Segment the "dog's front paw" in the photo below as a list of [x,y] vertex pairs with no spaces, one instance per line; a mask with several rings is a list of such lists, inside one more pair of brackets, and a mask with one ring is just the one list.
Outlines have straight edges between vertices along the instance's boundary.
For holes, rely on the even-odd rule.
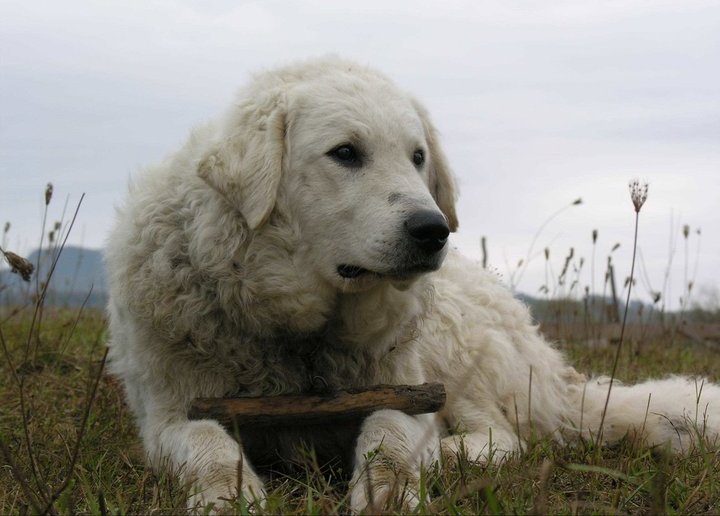
[[422,502],[418,493],[418,481],[403,475],[399,475],[387,469],[380,467],[374,467],[354,477],[351,482],[350,501],[350,508],[353,513],[374,514],[387,511],[394,512],[398,510],[404,513],[413,511]]
[[[217,512],[232,508],[236,504],[245,505],[250,511],[263,505],[266,496],[264,486],[262,481],[252,470],[244,469],[241,480],[236,468],[222,467],[218,466],[215,470],[197,479],[192,485],[187,504],[188,509],[202,511],[208,508]],[[238,483],[239,479],[241,483],[241,489],[238,491]]]
[[509,457],[513,452],[514,448],[507,438],[500,442],[495,442],[483,434],[477,433],[473,433],[465,435],[453,435],[446,437],[441,440],[441,451],[444,461],[448,463],[455,463],[461,460],[466,460],[472,463],[480,464],[495,463],[499,463]]
[[350,508],[353,514],[375,514],[387,511],[394,512],[398,510],[403,513],[413,512],[417,508],[420,503],[420,498],[416,489],[412,489],[408,486],[403,486],[384,484],[383,485],[367,486],[357,486],[352,489],[350,499]]

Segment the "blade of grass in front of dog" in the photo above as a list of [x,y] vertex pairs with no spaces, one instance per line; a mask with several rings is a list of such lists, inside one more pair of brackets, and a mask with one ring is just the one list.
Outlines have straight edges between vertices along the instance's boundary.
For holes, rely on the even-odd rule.
[[[44,481],[40,478],[40,474],[35,455],[30,434],[23,379],[18,376],[17,369],[12,361],[1,325],[0,327],[0,340],[5,358],[9,367],[18,391],[21,413],[21,417],[24,439],[24,443],[27,449],[29,462],[31,470],[31,477],[36,485],[35,495],[28,499],[32,506],[33,504],[45,505],[48,495],[44,488]],[[24,484],[21,480],[22,474],[21,470],[11,465],[11,471],[25,491],[30,486]],[[6,462],[10,463],[7,457],[12,458],[3,441],[3,453],[7,455]],[[29,491],[33,492],[32,487]]]
[[109,350],[107,347],[100,362],[96,376],[87,400],[81,423],[79,427],[70,462],[68,465],[65,477],[61,485],[54,491],[47,504],[43,514],[50,512],[53,508],[54,503],[68,487],[73,475],[74,470],[77,463],[83,438],[87,429],[90,412],[97,394],[97,390],[101,379]]
[[588,473],[595,473],[604,475],[619,480],[630,483],[633,483],[633,479],[620,471],[601,466],[588,465],[584,464],[568,464],[561,466],[565,469],[573,471]]

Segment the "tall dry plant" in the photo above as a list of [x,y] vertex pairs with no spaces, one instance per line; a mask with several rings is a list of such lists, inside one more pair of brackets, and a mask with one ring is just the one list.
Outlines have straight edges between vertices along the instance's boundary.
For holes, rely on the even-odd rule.
[[635,212],[635,222],[633,246],[633,253],[627,291],[627,295],[621,327],[620,337],[613,362],[608,390],[604,406],[598,431],[597,443],[601,442],[602,434],[610,397],[624,340],[633,281],[636,257],[640,211],[647,199],[648,191],[648,182],[640,183],[639,179],[632,179],[629,184],[631,200],[633,204]]
[[[670,221],[668,251],[668,260],[663,277],[663,284],[661,292],[661,302],[660,311],[661,321],[665,328],[672,330],[674,334],[674,324],[675,318],[672,314],[672,305],[670,304],[672,295],[672,282],[671,280],[674,258],[677,248],[677,232],[679,229],[679,222],[675,225],[674,215],[671,210]],[[674,342],[674,335],[673,335],[670,342]]]
[[684,224],[682,230],[684,245],[683,289],[682,295],[680,298],[680,309],[677,324],[683,324],[686,322],[685,318],[691,305],[690,302],[693,292],[697,271],[700,252],[701,232],[700,228],[696,229],[697,239],[697,248],[695,254],[695,261],[692,273],[690,275],[690,263],[689,251],[691,232],[689,224]]
[[44,195],[44,203],[43,216],[40,236],[40,240],[38,248],[36,268],[38,272],[36,276],[36,296],[40,296],[40,291],[42,286],[40,280],[40,271],[42,259],[44,242],[45,231],[49,206],[53,196],[54,187],[52,183],[47,183]]
[[[16,365],[3,330],[4,321],[0,321],[0,349],[11,373],[11,380],[17,390],[21,414],[22,438],[13,443],[0,428],[0,455],[8,471],[19,485],[32,512],[36,514],[58,514],[56,503],[72,483],[84,436],[88,427],[90,415],[104,368],[107,352],[103,355],[96,373],[91,373],[91,381],[81,420],[76,429],[75,441],[67,441],[70,458],[62,478],[50,480],[43,471],[42,463],[30,430],[32,415],[32,393],[28,392],[26,381],[28,371],[34,370],[33,365],[37,358],[37,345],[41,328],[43,311],[50,282],[84,198],[83,193],[65,235],[52,251],[50,266],[43,281],[38,280],[39,272],[34,263],[1,247],[0,251],[11,267],[11,271],[20,275],[24,281],[30,282],[34,272],[36,280],[36,293],[33,297],[34,311],[27,334],[21,363]],[[43,216],[42,233],[44,234],[48,208],[53,192],[52,184],[48,183],[45,193],[45,211]],[[80,309],[68,339],[72,334],[85,306],[87,298]],[[40,236],[41,247],[38,251],[38,267],[43,251],[44,236]],[[56,224],[50,239],[52,244],[59,228]],[[34,342],[35,352],[32,357],[30,350]],[[8,222],[5,227],[6,234],[10,226]]]
[[510,288],[514,293],[522,278],[529,263],[535,256],[533,253],[537,240],[549,223],[569,208],[583,204],[582,198],[577,198],[569,204],[564,206],[549,216],[541,225],[534,235],[527,252],[526,257],[519,260],[515,270],[510,273],[509,284]]

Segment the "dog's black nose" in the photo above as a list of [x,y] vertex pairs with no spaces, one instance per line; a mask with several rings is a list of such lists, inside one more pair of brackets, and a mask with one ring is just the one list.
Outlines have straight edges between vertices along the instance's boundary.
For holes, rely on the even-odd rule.
[[444,216],[438,212],[429,210],[424,210],[413,213],[404,223],[406,229],[415,244],[423,251],[427,253],[434,253],[439,251],[444,247],[450,231]]

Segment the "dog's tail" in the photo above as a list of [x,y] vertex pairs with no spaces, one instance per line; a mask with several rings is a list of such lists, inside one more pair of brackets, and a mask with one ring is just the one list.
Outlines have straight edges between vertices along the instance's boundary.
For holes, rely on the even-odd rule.
[[625,436],[644,440],[647,445],[660,445],[668,442],[673,452],[686,452],[701,442],[720,445],[720,385],[713,384],[704,379],[675,376],[662,380],[653,380],[634,385],[626,385],[614,380],[606,412],[605,407],[610,381],[607,377],[597,378],[573,389],[574,402],[573,413],[570,418],[575,431],[579,429],[584,437],[610,443],[618,441]]

